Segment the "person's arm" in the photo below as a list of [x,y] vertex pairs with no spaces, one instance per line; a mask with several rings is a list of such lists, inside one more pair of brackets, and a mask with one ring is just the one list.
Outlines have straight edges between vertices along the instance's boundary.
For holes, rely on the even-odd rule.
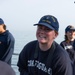
[[65,59],[62,63],[60,62],[56,65],[55,70],[53,75],[73,75],[71,63],[68,61],[68,64]]
[[62,46],[64,49],[64,46],[62,42],[61,41],[60,46]]
[[29,75],[28,72],[24,71],[22,70],[24,69],[19,69],[20,73],[20,75]]
[[24,47],[24,49],[20,52],[17,65],[19,69],[20,75],[30,75],[28,74],[27,61],[27,56],[26,47]]
[[55,54],[52,65],[53,65],[53,75],[73,75],[72,63],[67,52],[65,50],[61,50]]
[[2,60],[10,64],[11,64],[11,60],[14,49],[15,40],[13,36],[12,36],[10,32],[8,35],[7,44],[8,42],[8,47],[6,51],[6,52],[2,58]]

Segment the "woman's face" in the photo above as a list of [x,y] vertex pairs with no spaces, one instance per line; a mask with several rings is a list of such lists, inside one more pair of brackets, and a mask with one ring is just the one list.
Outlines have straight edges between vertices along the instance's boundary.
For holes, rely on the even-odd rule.
[[3,25],[0,25],[0,33],[4,32],[2,31],[4,30]]
[[75,39],[75,31],[73,31],[72,38]]
[[68,31],[66,34],[68,38],[68,40],[74,40],[75,38],[75,31]]
[[48,44],[53,42],[57,35],[55,31],[45,26],[39,25],[37,27],[36,35],[37,39],[40,44]]

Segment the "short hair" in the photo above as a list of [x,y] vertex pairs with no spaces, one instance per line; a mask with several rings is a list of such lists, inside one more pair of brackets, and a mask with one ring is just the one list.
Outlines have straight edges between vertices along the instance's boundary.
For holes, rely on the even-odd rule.
[[65,41],[69,40],[68,39],[67,35],[64,35],[64,36]]
[[6,29],[6,25],[4,23],[3,27],[5,31]]

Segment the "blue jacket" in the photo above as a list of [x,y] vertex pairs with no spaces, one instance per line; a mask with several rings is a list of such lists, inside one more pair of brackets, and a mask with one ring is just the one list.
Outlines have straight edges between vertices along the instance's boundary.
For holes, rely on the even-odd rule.
[[[36,59],[34,58],[37,42],[38,41],[33,41],[25,45],[19,56],[18,62],[17,65],[19,68],[20,75],[73,75],[72,72],[71,60],[70,59],[66,51],[59,45],[55,42],[54,46],[55,44],[54,52],[51,52],[54,50],[52,48],[53,44],[50,49],[46,51],[42,51],[39,47],[39,45],[37,48],[38,52],[37,53],[38,55]],[[50,55],[53,54],[51,58],[51,56],[48,55]]]
[[7,29],[4,33],[0,34],[0,43],[1,41],[0,46],[0,51],[2,54],[1,58],[0,59],[1,60],[9,64],[10,65],[11,64],[11,60],[14,49],[14,46],[15,40],[12,34],[11,34]]

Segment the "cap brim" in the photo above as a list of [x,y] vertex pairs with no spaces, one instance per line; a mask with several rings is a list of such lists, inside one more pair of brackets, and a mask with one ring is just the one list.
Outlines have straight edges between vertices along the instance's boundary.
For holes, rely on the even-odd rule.
[[52,26],[46,23],[37,23],[39,24],[34,24],[34,26],[39,25],[45,26],[53,30],[55,30]]
[[73,31],[75,31],[75,29],[70,29]]

